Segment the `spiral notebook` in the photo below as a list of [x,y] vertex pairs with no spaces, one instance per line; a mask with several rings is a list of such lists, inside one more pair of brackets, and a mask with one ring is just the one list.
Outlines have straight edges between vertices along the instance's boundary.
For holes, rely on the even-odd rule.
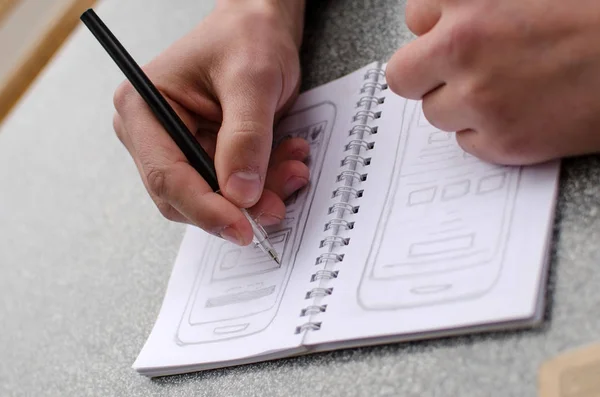
[[266,229],[283,262],[279,266],[255,246],[241,248],[190,226],[187,230],[176,259],[163,304],[151,334],[133,366],[141,375],[158,376],[197,371],[342,348],[537,325],[542,320],[545,282],[559,171],[559,161],[528,167],[508,167],[486,163],[460,150],[454,135],[435,129],[424,117],[420,103],[397,96],[387,88],[383,64],[373,63],[344,77],[301,94],[293,108],[276,126],[274,145],[293,135],[307,139],[311,147],[309,185],[288,200],[286,217],[279,225]]

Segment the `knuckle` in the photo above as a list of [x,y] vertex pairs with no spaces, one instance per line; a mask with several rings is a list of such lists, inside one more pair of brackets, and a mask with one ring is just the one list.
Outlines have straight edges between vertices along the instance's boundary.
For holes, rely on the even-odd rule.
[[411,74],[407,69],[405,60],[407,59],[406,49],[400,49],[390,59],[386,68],[385,77],[386,82],[390,90],[398,95],[407,97],[411,94],[408,89],[408,81],[402,77]]
[[167,172],[162,168],[156,167],[149,170],[146,175],[146,179],[148,184],[148,188],[151,194],[155,196],[160,198],[165,196],[167,192]]
[[230,62],[226,64],[225,78],[233,84],[242,84],[247,87],[249,81],[257,89],[265,89],[269,90],[281,83],[282,77],[282,71],[280,59],[280,55],[271,53],[270,49],[257,48],[256,43],[248,43],[248,45],[244,46],[238,53],[234,62]]
[[483,36],[483,30],[478,23],[474,22],[472,17],[455,23],[449,28],[447,33],[440,42],[441,51],[452,65],[467,66],[471,64],[480,46]]
[[272,84],[281,78],[281,69],[277,63],[272,62],[267,54],[265,54],[253,59],[252,58],[248,59],[242,64],[243,70],[237,70],[241,75],[251,79],[251,81],[255,81],[259,84]]
[[460,85],[458,91],[458,98],[461,103],[480,117],[486,119],[495,118],[495,114],[499,111],[498,95],[492,86],[493,84],[485,75],[481,74],[474,77]]
[[422,110],[426,120],[433,126],[441,130],[445,130],[441,127],[443,127],[439,121],[438,116],[437,118],[438,113],[434,104],[431,100],[425,99],[422,102]]
[[525,137],[520,134],[513,134],[503,133],[501,128],[488,127],[478,131],[476,139],[472,135],[462,136],[457,134],[457,142],[465,152],[469,153],[476,156],[485,161],[497,164],[508,165],[516,165],[521,164],[532,155],[529,149],[531,146]]
[[508,165],[521,163],[522,159],[529,157],[528,148],[529,146],[527,141],[519,134],[505,134],[500,136],[492,146],[493,150],[492,152],[495,162]]
[[119,115],[115,113],[113,116],[113,129],[117,137],[121,143],[125,145],[124,134],[124,128],[121,122]]
[[130,99],[132,94],[135,90],[132,84],[128,81],[123,81],[117,88],[113,96],[113,102],[115,109],[119,112],[123,110]]
[[239,27],[241,32],[244,32],[247,36],[248,32],[259,31],[259,32],[263,29],[267,31],[280,25],[281,21],[280,16],[274,9],[270,8],[258,7],[260,8],[250,8],[245,10],[245,12],[237,16],[236,22]]
[[270,150],[271,144],[267,135],[267,128],[258,122],[250,120],[238,122],[234,128],[231,135],[231,141],[236,148],[243,148],[244,155],[230,159],[235,162],[240,161],[246,161],[250,159],[254,159],[253,164],[258,156]]
[[398,73],[397,68],[398,70],[397,62],[398,64],[398,52],[396,52],[390,59],[386,68],[385,75],[385,79],[388,86],[392,91],[398,94],[398,91],[401,87],[398,81],[397,77]]
[[155,204],[157,208],[163,217],[171,221],[178,221],[179,219],[178,212],[168,203],[164,201],[160,200],[155,200]]

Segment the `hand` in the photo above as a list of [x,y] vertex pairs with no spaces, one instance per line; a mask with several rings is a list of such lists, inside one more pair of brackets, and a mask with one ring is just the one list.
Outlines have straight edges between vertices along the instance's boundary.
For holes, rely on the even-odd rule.
[[114,119],[114,130],[133,158],[146,188],[162,214],[170,220],[193,224],[242,246],[252,242],[252,228],[238,208],[250,208],[251,213],[264,225],[278,223],[285,214],[284,199],[308,183],[308,167],[303,163],[309,152],[308,142],[300,139],[287,140],[271,155],[273,125],[278,116],[291,104],[298,92],[300,72],[298,49],[302,18],[291,19],[290,9],[278,2],[234,2],[222,1],[200,25],[144,67],[145,72],[170,103],[207,152],[214,158],[220,188],[223,196],[213,192],[205,181],[187,162],[184,156],[132,86],[126,82],[117,89],[114,101],[117,112]]
[[387,78],[390,89],[402,96],[413,99],[423,99],[423,111],[430,123],[444,131],[457,131],[457,141],[465,151],[490,162],[510,164],[531,164],[561,157],[580,155],[600,151],[600,36],[600,3],[596,0],[582,0],[575,3],[559,0],[407,0],[406,24],[419,38],[398,51],[388,63]]

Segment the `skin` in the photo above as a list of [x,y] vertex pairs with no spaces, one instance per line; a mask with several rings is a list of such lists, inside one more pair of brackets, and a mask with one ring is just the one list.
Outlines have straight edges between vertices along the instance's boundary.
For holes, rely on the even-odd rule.
[[593,0],[578,1],[576,5],[559,0],[408,0],[406,12],[406,24],[419,37],[396,52],[388,64],[387,77],[390,89],[404,97],[423,100],[424,114],[433,125],[445,131],[457,131],[457,141],[464,150],[486,161],[515,165],[532,164],[563,157],[600,152],[600,3]]
[[[197,225],[207,231],[240,245],[248,245],[252,239],[251,227],[238,208],[246,208],[265,225],[278,223],[285,214],[284,199],[308,183],[309,173],[304,161],[308,157],[309,144],[301,139],[289,139],[271,153],[273,125],[297,97],[300,77],[298,51],[301,44],[305,0],[219,0],[214,11],[195,28],[144,67],[145,71],[171,103],[201,144],[214,158],[222,196],[212,192],[206,183],[187,163],[183,155],[156,121],[130,84],[124,82],[115,93],[114,130],[133,158],[148,192],[162,214],[170,220]],[[398,95],[422,101],[425,117],[440,130],[457,133],[458,142],[464,150],[486,161],[516,165],[532,164],[563,157],[600,152],[600,3],[596,0],[579,0],[576,5],[562,0],[407,0],[406,24],[418,38],[397,51],[388,64],[386,76],[390,89]]]
[[278,223],[285,214],[284,199],[308,183],[309,171],[304,161],[309,151],[308,143],[300,139],[287,140],[271,154],[273,126],[277,119],[296,98],[300,80],[299,51],[303,26],[304,0],[221,0],[211,14],[194,29],[145,66],[144,70],[170,103],[207,152],[213,156],[222,196],[213,192],[205,181],[186,161],[182,153],[154,118],[143,101],[128,82],[121,83],[114,96],[115,109],[114,130],[133,158],[148,192],[162,214],[169,220],[197,225],[207,231],[240,245],[248,245],[252,240],[252,228],[238,208],[247,208],[264,225]]

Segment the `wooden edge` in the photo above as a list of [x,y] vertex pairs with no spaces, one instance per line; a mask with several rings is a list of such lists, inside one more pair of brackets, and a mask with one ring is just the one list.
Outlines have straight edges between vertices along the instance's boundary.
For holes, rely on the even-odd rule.
[[50,22],[47,28],[40,38],[31,48],[23,58],[15,66],[9,75],[5,85],[0,88],[0,124],[21,97],[33,82],[40,72],[47,64],[79,22],[79,18],[82,12],[94,4],[96,0],[72,0],[54,20]]
[[559,397],[563,396],[584,397],[592,397],[600,395],[600,381],[598,377],[600,374],[600,343],[592,343],[565,351],[542,364],[539,369],[538,376],[538,397]]
[[0,25],[4,19],[9,15],[12,10],[21,0],[0,0]]

